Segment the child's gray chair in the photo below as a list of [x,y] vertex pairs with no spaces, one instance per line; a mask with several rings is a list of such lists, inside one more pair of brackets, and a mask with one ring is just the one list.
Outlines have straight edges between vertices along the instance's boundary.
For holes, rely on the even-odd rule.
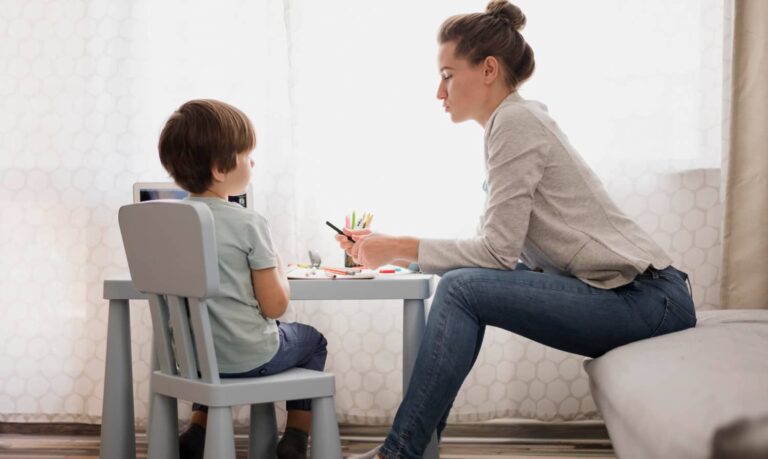
[[133,284],[136,289],[148,295],[152,318],[155,359],[159,368],[154,368],[151,375],[150,414],[148,432],[148,458],[178,458],[178,429],[177,398],[209,405],[205,452],[205,459],[236,458],[231,406],[251,404],[249,459],[275,458],[277,428],[273,402],[281,400],[312,399],[312,421],[311,452],[313,457],[323,459],[341,459],[341,449],[334,403],[335,384],[333,374],[297,368],[279,374],[258,378],[220,379],[213,343],[206,300],[219,294],[219,279],[214,220],[209,208],[203,203],[187,201],[158,200],[120,207],[119,222]]

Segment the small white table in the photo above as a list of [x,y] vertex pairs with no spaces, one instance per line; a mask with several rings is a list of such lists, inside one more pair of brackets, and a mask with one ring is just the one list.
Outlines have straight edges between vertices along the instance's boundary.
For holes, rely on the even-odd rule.
[[[105,280],[103,298],[109,300],[108,323],[100,455],[101,459],[124,458],[136,459],[133,399],[129,300],[147,300],[146,296],[136,290],[129,280]],[[435,276],[419,274],[383,276],[369,280],[289,280],[292,300],[370,300],[403,299],[403,394],[407,390],[426,322],[426,316],[424,300],[431,297],[435,288]],[[425,452],[424,458],[438,459],[436,434]]]

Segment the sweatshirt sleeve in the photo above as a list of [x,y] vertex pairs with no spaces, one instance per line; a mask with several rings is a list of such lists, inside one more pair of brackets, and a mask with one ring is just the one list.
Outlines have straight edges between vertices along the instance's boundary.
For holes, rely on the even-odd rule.
[[481,218],[480,232],[475,238],[454,240],[440,239],[420,239],[418,262],[422,272],[437,274],[464,267],[477,267],[510,270],[515,269],[527,232],[536,188],[543,175],[549,151],[549,134],[538,119],[524,107],[518,104],[511,104],[498,111],[488,127],[486,138],[488,184],[486,208]]

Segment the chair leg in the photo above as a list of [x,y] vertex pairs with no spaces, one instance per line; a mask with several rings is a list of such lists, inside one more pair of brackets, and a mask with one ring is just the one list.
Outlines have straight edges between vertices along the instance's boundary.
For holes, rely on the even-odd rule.
[[235,448],[232,413],[231,407],[209,407],[207,418],[206,439],[204,454],[204,459],[235,459]]
[[277,424],[274,406],[274,403],[263,403],[261,404],[252,404],[250,410],[249,452],[248,457],[250,459],[276,458],[277,436]]
[[311,457],[318,459],[340,459],[342,456],[338,425],[336,418],[334,396],[316,398],[312,400],[312,424],[311,447]]
[[169,458],[174,459],[179,459],[178,442],[178,423],[177,400],[174,398],[154,393],[156,394],[152,394],[150,412],[148,435],[148,450],[147,457],[151,459]]

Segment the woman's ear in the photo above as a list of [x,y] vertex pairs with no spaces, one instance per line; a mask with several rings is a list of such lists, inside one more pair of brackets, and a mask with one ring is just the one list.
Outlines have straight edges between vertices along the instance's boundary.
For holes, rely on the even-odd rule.
[[491,84],[499,77],[500,73],[500,69],[499,62],[495,56],[489,56],[484,59],[482,64],[483,68],[483,74],[484,80],[486,84]]

